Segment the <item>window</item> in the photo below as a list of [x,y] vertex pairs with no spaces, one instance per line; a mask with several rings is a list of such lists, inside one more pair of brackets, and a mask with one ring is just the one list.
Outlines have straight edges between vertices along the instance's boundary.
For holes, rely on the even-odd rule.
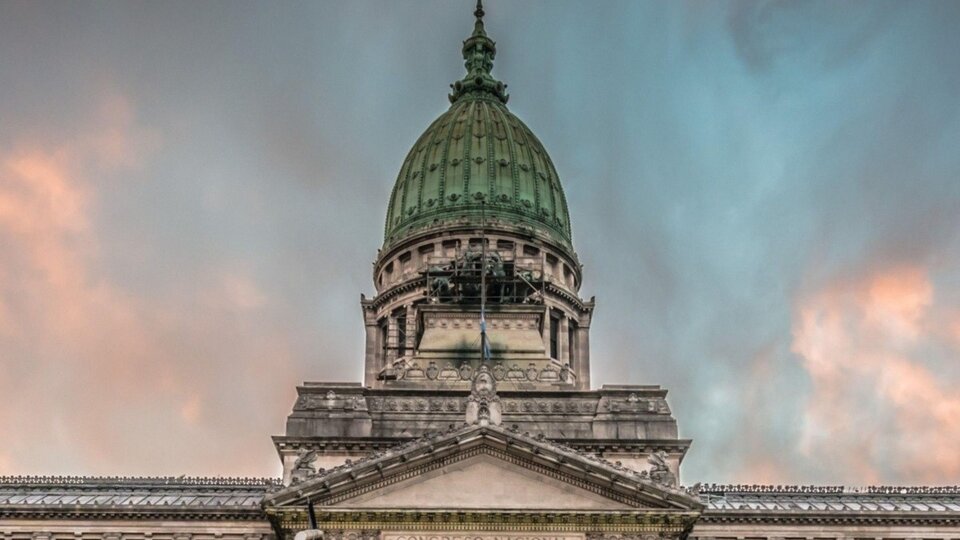
[[456,255],[459,241],[455,240],[444,240],[441,244],[444,256],[448,257],[452,257]]
[[568,358],[569,363],[571,367],[575,360],[576,342],[576,323],[572,320],[568,320],[568,334],[567,338],[568,340],[567,344]]
[[559,261],[556,257],[550,254],[546,254],[546,266],[547,274],[553,276],[558,275],[558,270],[557,266]]
[[550,321],[550,330],[549,334],[550,338],[550,354],[551,358],[558,359],[559,357],[559,337],[560,317],[555,314],[551,314]]
[[388,351],[388,335],[389,327],[387,318],[383,318],[379,323],[379,334],[378,338],[380,342],[381,352],[381,357],[385,363],[388,357],[387,355]]

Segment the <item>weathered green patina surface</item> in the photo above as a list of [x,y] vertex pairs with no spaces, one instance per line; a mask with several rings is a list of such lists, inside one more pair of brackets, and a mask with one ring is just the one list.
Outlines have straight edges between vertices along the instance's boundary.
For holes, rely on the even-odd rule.
[[487,217],[538,228],[563,246],[571,247],[571,233],[568,209],[558,175],[545,149],[529,128],[507,109],[506,86],[491,75],[496,47],[484,30],[482,7],[477,7],[474,33],[464,42],[463,51],[467,75],[452,85],[451,108],[436,119],[418,140],[404,161],[390,199],[385,226],[385,245],[391,245],[423,227],[451,221],[480,221],[481,203]]

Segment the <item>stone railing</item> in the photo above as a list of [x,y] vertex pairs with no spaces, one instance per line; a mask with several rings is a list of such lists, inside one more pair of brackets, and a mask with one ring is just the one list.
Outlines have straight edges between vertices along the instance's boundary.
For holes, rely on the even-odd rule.
[[768,494],[843,494],[926,495],[960,494],[960,486],[863,486],[855,487],[839,485],[835,486],[801,485],[735,485],[703,484],[696,487],[696,491],[701,494],[745,493]]
[[281,480],[277,478],[261,477],[202,477],[184,476],[174,477],[170,476],[162,477],[108,476],[45,476],[19,475],[17,476],[0,476],[0,485],[36,485],[40,486],[59,485],[80,485],[85,486],[108,485],[140,485],[163,486],[214,486],[237,487],[268,487],[280,484]]

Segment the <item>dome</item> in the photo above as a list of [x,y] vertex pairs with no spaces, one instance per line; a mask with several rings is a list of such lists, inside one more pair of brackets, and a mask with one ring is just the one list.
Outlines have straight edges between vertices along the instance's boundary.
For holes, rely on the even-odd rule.
[[404,160],[390,198],[385,225],[385,246],[390,246],[425,229],[457,225],[478,226],[483,218],[487,224],[512,228],[549,239],[567,248],[572,248],[569,212],[557,173],[545,149],[529,128],[506,108],[505,85],[490,76],[496,45],[484,33],[482,8],[478,7],[474,33],[464,42],[463,54],[468,72],[464,79],[452,84],[451,107],[434,121],[419,138]]

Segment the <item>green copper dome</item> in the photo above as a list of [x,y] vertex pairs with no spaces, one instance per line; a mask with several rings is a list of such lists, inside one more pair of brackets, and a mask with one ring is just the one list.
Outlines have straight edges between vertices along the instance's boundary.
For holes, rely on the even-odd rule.
[[468,74],[452,86],[451,107],[431,124],[415,144],[404,161],[390,199],[385,226],[385,244],[392,244],[422,229],[451,224],[479,225],[482,212],[489,224],[498,223],[537,231],[564,246],[571,247],[571,233],[568,209],[556,170],[543,146],[527,126],[507,109],[506,85],[493,78],[490,73],[496,51],[494,42],[486,36],[482,22],[483,10],[478,1],[474,33],[464,42],[463,53]]

